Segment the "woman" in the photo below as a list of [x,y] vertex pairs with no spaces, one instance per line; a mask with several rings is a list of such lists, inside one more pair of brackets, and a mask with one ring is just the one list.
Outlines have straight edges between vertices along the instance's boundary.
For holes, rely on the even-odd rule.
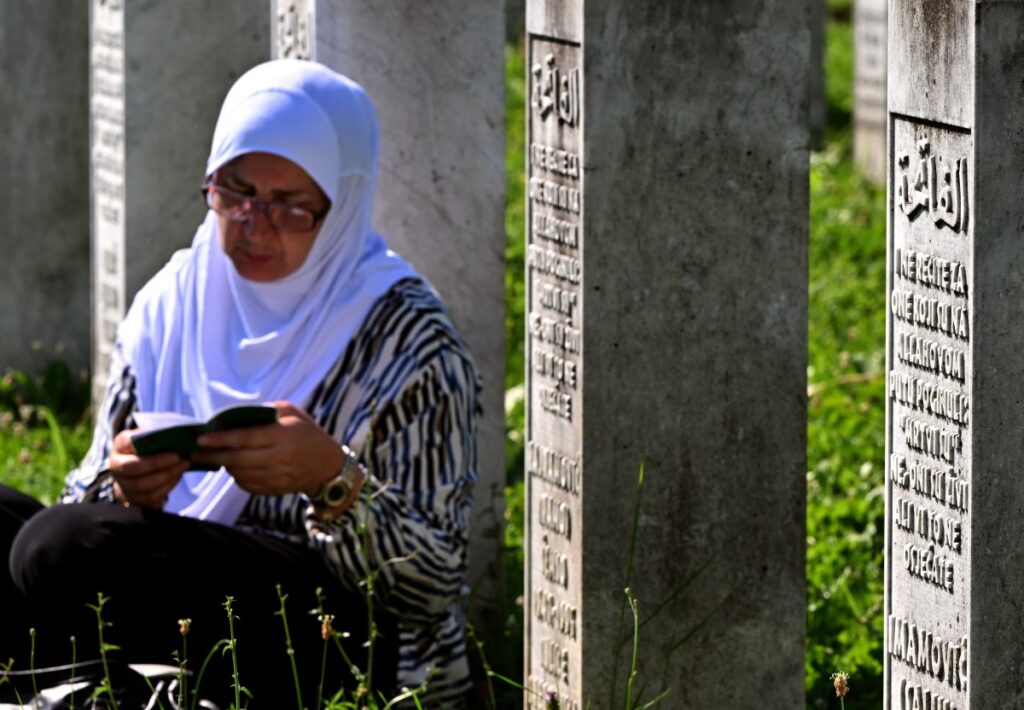
[[[276,585],[283,585],[307,699],[319,676],[320,626],[308,617],[321,587],[336,628],[355,633],[348,652],[360,654],[371,607],[378,629],[375,641],[378,688],[428,685],[434,699],[451,703],[466,690],[468,675],[459,600],[464,588],[468,516],[476,470],[477,377],[466,347],[432,289],[370,229],[378,150],[375,112],[363,89],[319,64],[284,60],[259,65],[241,77],[225,99],[215,131],[202,194],[210,209],[190,248],[178,253],[139,293],[119,331],[109,382],[90,451],[80,468],[69,475],[59,505],[47,510],[6,489],[0,499],[0,544],[11,544],[11,582],[37,628],[41,652],[55,659],[67,645],[68,629],[87,634],[88,620],[54,622],[55,609],[72,614],[100,590],[111,600],[104,613],[114,622],[108,634],[131,661],[168,661],[181,642],[176,619],[191,618],[189,644],[193,649],[227,636],[224,597],[234,596],[241,682],[254,692],[256,708],[295,700],[288,673]],[[278,409],[276,424],[205,435],[189,460],[170,454],[139,456],[131,445],[138,413],[170,411],[204,420],[227,405],[270,402]]]

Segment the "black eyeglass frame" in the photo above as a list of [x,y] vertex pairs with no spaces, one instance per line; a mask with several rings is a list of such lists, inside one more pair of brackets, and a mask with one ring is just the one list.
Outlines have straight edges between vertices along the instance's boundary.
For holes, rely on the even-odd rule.
[[[256,211],[263,211],[269,222],[278,230],[287,233],[299,233],[311,231],[320,223],[329,211],[331,206],[330,202],[323,208],[316,211],[282,202],[262,200],[255,197],[217,184],[211,180],[207,180],[201,185],[200,192],[207,207],[230,221],[239,222],[244,222],[251,219]],[[311,216],[312,222],[308,228],[296,230],[283,229],[271,216],[272,206],[294,213],[304,213]],[[241,203],[248,205],[241,215],[236,216],[228,214],[217,209],[211,202],[213,194],[217,192],[237,197]]]

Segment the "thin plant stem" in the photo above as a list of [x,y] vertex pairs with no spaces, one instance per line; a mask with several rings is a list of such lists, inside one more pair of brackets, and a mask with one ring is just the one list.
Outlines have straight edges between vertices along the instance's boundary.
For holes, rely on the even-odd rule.
[[633,706],[633,686],[637,676],[638,654],[639,624],[639,615],[637,602],[628,586],[624,591],[630,606],[633,619],[633,632],[632,653],[629,674],[627,679],[626,710],[632,710]]
[[290,634],[290,630],[288,625],[286,611],[286,601],[287,595],[282,592],[281,584],[276,584],[276,590],[280,604],[280,610],[274,613],[281,617],[284,630],[286,645],[286,650],[290,663],[296,696],[297,710],[303,710],[303,707],[297,664],[295,657],[295,653]]
[[39,693],[36,680],[35,669],[36,635],[36,629],[33,627],[29,629],[30,639],[30,675],[33,691],[33,702],[36,710],[40,709],[39,700]]
[[[373,654],[377,631],[374,616],[373,602],[375,574],[370,563],[370,551],[369,518],[372,499],[368,482],[373,476],[373,464],[371,455],[368,459],[368,465],[366,478],[363,482],[363,488],[361,492],[366,502],[362,508],[362,518],[360,528],[360,537],[363,555],[367,571],[365,593],[367,612],[367,644],[366,669],[364,677],[364,683],[367,697],[372,697],[373,659]],[[367,438],[367,451],[373,451],[374,437],[372,429]]]
[[323,640],[320,675],[318,684],[316,708],[319,710],[323,704],[323,688],[325,680],[327,655],[329,644],[328,640]]
[[[161,710],[166,710],[162,702],[158,688],[153,686],[152,682],[148,676],[142,675],[143,679],[151,693],[151,700],[154,696],[156,699],[157,707]],[[147,707],[151,707],[149,704]]]
[[199,690],[208,665],[219,650],[227,646],[228,641],[222,638],[210,649],[200,667],[193,693],[193,698],[190,706],[190,710],[197,710],[199,697]]
[[75,687],[76,683],[74,682],[76,670],[77,658],[77,645],[76,638],[73,634],[70,638],[71,647],[72,651],[71,656],[71,668],[70,672],[71,676],[71,682],[70,707],[75,708]]
[[474,643],[485,671],[488,693],[488,710],[496,710],[496,700],[492,676],[492,670],[484,652],[483,643],[476,634],[474,626],[467,621],[466,626],[467,634]]
[[317,691],[316,710],[320,710],[323,705],[323,690],[326,674],[326,666],[329,643],[332,632],[333,615],[329,616],[326,612],[324,606],[324,599],[322,587],[317,587],[315,591],[317,599],[317,607],[314,612],[321,625],[321,633],[323,641],[320,674]]
[[841,705],[841,710],[845,710],[845,704],[844,699],[841,695],[840,699]]
[[237,640],[234,633],[233,596],[227,596],[224,605],[227,614],[229,625],[229,639],[228,648],[230,651],[232,662],[232,685],[234,693],[234,703],[233,708],[236,710],[241,710],[241,686],[239,680],[237,653]]
[[103,621],[102,613],[105,604],[110,600],[101,593],[97,592],[97,605],[87,605],[96,612],[100,655],[104,676],[103,685],[96,692],[96,696],[106,693],[110,704],[115,710],[119,710],[114,692],[107,654],[111,650],[117,650],[117,646],[106,642],[104,636],[104,629],[107,623]]
[[[625,575],[625,585],[627,589],[631,584],[632,573],[639,528],[639,519],[645,474],[645,465],[641,462],[637,479],[636,496],[631,527]],[[609,707],[614,707],[616,703],[618,677],[622,645],[616,640],[622,638],[625,624],[625,616],[628,599],[628,595],[623,599],[620,608],[620,616],[618,621],[610,690]]]
[[9,658],[8,662],[5,664],[0,663],[0,668],[3,672],[3,674],[0,678],[0,687],[2,687],[5,683],[11,685],[17,703],[19,708],[23,707],[23,702],[17,688],[10,680],[10,673],[14,663],[14,658]]
[[188,700],[187,677],[187,636],[190,631],[191,622],[190,618],[179,619],[179,630],[182,640],[182,646],[181,653],[178,659],[179,663],[179,674],[178,679],[179,683],[177,704],[179,709],[183,710]]

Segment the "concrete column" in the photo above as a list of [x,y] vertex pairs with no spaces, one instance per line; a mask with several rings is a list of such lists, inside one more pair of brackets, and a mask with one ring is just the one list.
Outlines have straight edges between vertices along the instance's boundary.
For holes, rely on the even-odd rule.
[[[634,627],[624,588],[638,598],[640,666],[634,689],[643,687],[645,701],[667,690],[664,706],[677,708],[798,707],[804,706],[807,242],[811,1],[737,0],[722,4],[600,0],[528,0],[528,111],[527,567],[525,587],[527,707],[543,708],[543,693],[557,691],[564,709],[624,707]],[[642,464],[646,473],[637,517],[638,473]]]
[[94,401],[102,394],[115,330],[137,290],[165,263],[174,250],[188,246],[205,212],[199,193],[213,129],[223,98],[235,79],[249,67],[269,57],[269,19],[264,6],[255,11],[251,0],[226,0],[214,3],[191,0],[158,4],[139,0],[91,0],[91,142]]
[[476,591],[475,608],[486,606],[494,592],[495,565],[500,538],[504,476],[504,4],[497,0],[469,3],[458,0],[439,0],[426,3],[396,3],[383,0],[275,0],[275,55],[311,58],[353,78],[367,89],[379,112],[381,137],[381,160],[374,223],[395,250],[408,259],[439,291],[469,344],[483,378],[483,421],[479,439],[480,467],[471,543],[469,581]]
[[855,54],[854,77],[854,158],[864,175],[875,183],[882,184],[885,179],[887,145],[886,140],[887,111],[886,102],[886,59],[888,0],[854,0],[854,44]]
[[[76,370],[89,366],[88,88],[88,8],[85,4],[45,0],[32,2],[0,1],[0,71],[3,77],[3,94],[0,100],[0,135],[4,136],[0,171],[0,240],[4,252],[0,266],[0,373],[7,367],[39,371],[48,355],[63,358]],[[43,346],[45,353],[32,352],[33,341]]]
[[1024,516],[1024,491],[1019,470],[1024,451],[1021,403],[1024,399],[1024,238],[1024,81],[1024,2],[891,0],[889,13],[888,114],[889,154],[887,404],[885,708],[989,708],[1014,706],[1024,694],[1024,679],[1012,659],[1024,658],[1024,622],[1017,607],[1024,590]]

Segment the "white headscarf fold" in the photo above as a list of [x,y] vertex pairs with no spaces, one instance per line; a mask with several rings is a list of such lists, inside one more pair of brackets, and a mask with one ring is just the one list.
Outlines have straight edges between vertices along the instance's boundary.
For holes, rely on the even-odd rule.
[[[392,252],[370,226],[378,156],[378,130],[374,107],[361,87],[320,64],[294,60],[278,60],[259,65],[243,75],[230,90],[221,109],[206,169],[207,175],[244,153],[263,152],[285,157],[305,170],[332,202],[303,266],[279,281],[259,283],[241,278],[220,246],[216,216],[211,210],[197,231],[191,248],[178,253],[139,293],[118,332],[119,347],[135,370],[139,411],[173,411],[204,420],[227,405],[286,399],[302,407],[347,346],[375,302],[400,280],[417,275],[408,264]],[[223,469],[213,473],[189,472],[171,493],[165,511],[232,525],[249,498]]]

